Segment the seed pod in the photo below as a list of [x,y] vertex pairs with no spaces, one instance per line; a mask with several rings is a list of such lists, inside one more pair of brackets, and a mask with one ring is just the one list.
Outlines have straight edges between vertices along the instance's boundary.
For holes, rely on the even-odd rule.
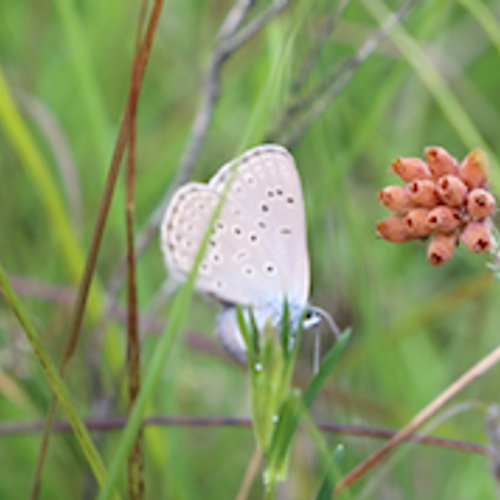
[[491,246],[491,234],[487,226],[483,222],[477,221],[470,221],[465,227],[460,235],[460,239],[471,251],[479,253],[487,251]]
[[488,170],[488,161],[487,156],[482,150],[472,150],[464,159],[461,164],[459,171],[459,175],[463,182],[471,189],[484,186],[487,180]]
[[429,169],[434,179],[438,179],[444,175],[458,175],[458,161],[452,156],[442,147],[434,146],[436,147],[429,147],[425,149],[425,155]]
[[407,227],[407,231],[410,238],[423,238],[431,234],[432,230],[427,223],[427,219],[429,211],[424,208],[417,208],[408,212],[405,217],[405,223]]
[[410,191],[406,187],[402,186],[388,186],[379,192],[378,198],[386,207],[393,211],[398,212],[403,212],[408,210],[414,207],[414,205]]
[[388,241],[396,243],[403,242],[410,239],[407,226],[405,222],[405,216],[401,214],[394,214],[377,223],[377,235]]
[[496,201],[493,195],[489,191],[479,188],[475,188],[467,195],[467,210],[471,218],[478,219],[483,219],[491,215],[496,210]]
[[415,205],[426,208],[434,208],[440,201],[434,181],[427,179],[418,179],[408,184],[408,189],[411,195],[412,200]]
[[447,234],[451,233],[457,229],[462,224],[463,220],[462,214],[457,210],[443,205],[441,205],[428,212],[427,223],[431,231]]
[[445,175],[440,178],[437,183],[437,191],[443,203],[451,207],[460,207],[465,203],[467,195],[467,187],[459,177],[452,175]]
[[419,158],[397,158],[392,164],[392,170],[405,182],[411,182],[418,179],[431,179],[431,174],[429,168],[423,160]]
[[435,233],[427,248],[427,258],[429,263],[434,266],[440,266],[452,258],[457,239],[456,234],[449,234]]

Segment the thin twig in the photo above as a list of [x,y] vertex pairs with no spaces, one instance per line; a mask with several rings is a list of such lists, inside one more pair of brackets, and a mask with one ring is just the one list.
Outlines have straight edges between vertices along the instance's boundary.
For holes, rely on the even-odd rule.
[[486,429],[490,442],[489,450],[490,460],[490,471],[496,487],[497,495],[500,500],[500,407],[497,405],[492,405],[488,410],[486,417]]
[[[141,386],[140,357],[140,342],[139,335],[135,248],[134,240],[135,212],[135,191],[136,127],[137,108],[140,88],[140,65],[136,64],[141,58],[141,34],[143,30],[144,16],[148,0],[142,0],[139,16],[139,21],[136,33],[136,50],[131,77],[131,87],[130,118],[130,129],[127,159],[126,178],[126,204],[125,209],[126,219],[127,287],[127,358],[128,400],[128,412],[132,410]],[[128,499],[133,500],[143,500],[145,492],[144,468],[143,431],[142,427],[138,432],[134,443],[128,457],[127,471]]]
[[[338,24],[345,9],[349,5],[349,0],[341,0],[336,7],[334,12],[329,15],[325,16],[324,25],[321,29],[315,31],[315,46],[305,55],[301,64],[290,87],[290,92],[292,96],[298,94],[305,86],[312,74],[314,69],[318,67],[323,49],[328,42],[328,39]],[[327,9],[332,9],[329,5]]]
[[[143,426],[168,426],[191,427],[233,427],[250,428],[252,424],[251,418],[235,417],[218,417],[212,416],[208,417],[188,416],[158,416],[146,417],[143,421]],[[397,430],[391,429],[320,421],[315,424],[321,430],[328,433],[379,439],[391,439],[397,434]],[[418,443],[484,455],[488,455],[490,451],[488,446],[476,443],[415,433],[404,440]],[[0,436],[9,436],[40,433],[44,426],[44,421],[33,421],[35,422],[11,423],[1,422],[0,427]],[[116,416],[103,418],[89,418],[83,421],[88,429],[97,432],[105,432],[121,429],[127,422],[127,416]],[[54,422],[53,431],[59,433],[71,432],[71,425],[66,420],[58,420]]]
[[[375,497],[374,493],[382,484],[386,484],[386,479],[390,473],[401,460],[410,453],[419,442],[415,440],[409,440],[405,446],[400,446],[391,456],[367,482],[359,496],[359,500]],[[435,429],[446,421],[454,417],[460,413],[467,411],[475,410],[484,411],[484,404],[477,401],[468,400],[463,402],[450,406],[438,415],[430,420],[421,430],[421,434],[426,435],[430,434]],[[487,454],[488,447],[482,446]]]
[[[237,0],[222,23],[222,27],[204,81],[199,105],[182,155],[177,169],[177,173],[165,195],[138,234],[136,245],[136,256],[139,257],[147,247],[155,234],[163,216],[166,205],[173,192],[190,178],[211,122],[215,105],[218,99],[220,88],[220,77],[223,65],[230,56],[255,35],[274,17],[288,5],[289,0],[277,0],[251,21],[240,29],[253,2],[246,0]],[[109,282],[108,290],[111,302],[108,311],[112,309],[115,300],[123,285],[125,270],[125,261],[121,261],[114,272]]]
[[245,472],[245,474],[236,498],[236,500],[247,500],[251,487],[259,469],[263,456],[262,452],[257,446],[252,457]]
[[490,369],[500,361],[500,346],[486,356],[460,377],[428,405],[415,416],[408,424],[399,431],[382,447],[357,466],[338,483],[335,489],[334,497],[343,491],[351,485],[377,464],[396,447],[399,443],[412,437],[417,429],[428,420],[449,401],[467,386]]
[[[136,58],[134,70],[138,75],[136,84],[131,86],[128,98],[126,111],[121,125],[98,213],[90,248],[88,253],[83,276],[78,290],[73,321],[64,351],[60,369],[61,378],[65,375],[67,368],[76,348],[87,300],[107,217],[120,167],[122,157],[129,138],[131,113],[133,102],[139,95],[133,96],[138,93],[142,82],[163,1],[157,0],[151,14],[146,35],[140,53],[140,57]],[[57,399],[54,395],[51,403],[38,458],[31,495],[31,499],[37,499],[40,489],[42,472],[49,443],[52,425],[57,407]]]
[[[274,130],[269,134],[270,140],[279,142],[289,147],[293,147],[310,127],[342,91],[354,75],[358,67],[366,61],[375,51],[381,42],[385,39],[390,28],[401,21],[408,13],[414,0],[408,2],[394,15],[389,17],[377,32],[366,40],[353,57],[346,60],[336,66],[305,96],[299,99],[295,99],[286,109]],[[289,124],[293,125],[289,129]]]
[[220,27],[217,37],[219,40],[231,37],[236,31],[240,27],[252,6],[255,4],[255,0],[236,0],[234,4],[227,14]]
[[[76,289],[70,286],[56,285],[46,282],[18,276],[8,275],[14,289],[18,295],[31,297],[69,306],[73,305],[76,295]],[[243,366],[238,363],[223,350],[215,338],[209,337],[199,332],[192,331],[188,331],[183,336],[183,340],[190,349],[219,358],[222,361],[241,367]],[[155,315],[150,310],[149,312],[139,313],[139,331],[145,334],[150,333],[161,334],[165,329],[165,320]],[[110,317],[125,325],[127,324],[127,310],[122,306],[117,303],[110,313]]]

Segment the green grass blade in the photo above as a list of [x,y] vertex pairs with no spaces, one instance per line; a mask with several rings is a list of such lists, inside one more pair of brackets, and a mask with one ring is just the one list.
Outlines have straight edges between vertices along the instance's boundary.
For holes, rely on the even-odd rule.
[[[500,191],[500,164],[497,158],[488,146],[477,128],[470,119],[467,113],[438,71],[434,64],[417,42],[410,35],[401,24],[397,24],[389,31],[388,36],[405,58],[413,67],[422,82],[432,95],[458,136],[469,149],[480,148],[487,153],[492,166],[491,173],[491,183],[497,192]],[[365,0],[363,4],[381,26],[393,14],[384,3],[377,0]]]
[[[0,67],[0,122],[3,126],[5,132],[26,170],[28,176],[38,191],[56,237],[58,240],[71,277],[76,282],[80,277],[84,267],[84,257],[76,237],[73,231],[67,214],[67,210],[50,172],[49,168],[15,105]],[[94,317],[99,317],[101,308],[94,291],[91,295],[89,302],[90,313]]]
[[102,485],[105,481],[106,472],[100,456],[92,441],[89,433],[71,402],[65,385],[59,374],[57,369],[44,349],[39,336],[32,324],[21,302],[11,286],[2,264],[0,262],[0,286],[3,290],[4,296],[26,333],[33,349],[48,379],[53,391],[57,396],[61,405],[66,413],[76,438],[93,472],[98,484]]
[[336,343],[322,361],[318,371],[302,396],[299,390],[292,390],[281,407],[276,431],[273,435],[268,458],[268,466],[266,472],[272,478],[278,481],[283,480],[285,474],[290,446],[300,421],[303,414],[311,405],[325,381],[340,359],[347,345],[350,336],[350,332],[348,329]]
[[300,390],[294,388],[289,394],[282,404],[269,449],[265,474],[265,480],[266,484],[273,485],[273,489],[279,483],[285,480],[290,446],[292,439],[295,434],[304,410],[304,406],[301,397],[302,395]]
[[124,429],[113,459],[110,465],[108,478],[99,495],[98,500],[109,500],[121,469],[130,451],[142,422],[147,406],[163,370],[172,348],[177,333],[181,328],[185,320],[193,291],[198,270],[208,247],[210,237],[216,222],[219,217],[235,175],[237,164],[235,164],[225,186],[218,203],[210,219],[207,229],[197,253],[191,271],[174,300],[170,317],[165,333],[161,338],[150,362],[148,370],[145,375],[143,385],[129,416],[128,423]]
[[334,450],[327,466],[327,470],[324,477],[316,496],[316,500],[330,500],[332,497],[334,491],[335,485],[332,479],[332,474],[329,469],[335,469],[336,464],[337,464],[342,460],[343,452],[343,447],[337,446]]
[[321,388],[334,368],[337,364],[346,348],[352,331],[349,329],[343,333],[341,337],[323,359],[320,365],[317,373],[316,373],[306,389],[304,393],[303,400],[306,407],[309,408],[313,402]]
[[495,17],[494,13],[483,4],[485,3],[475,0],[460,0],[460,3],[465,6],[481,25],[500,55],[500,26]]
[[[76,12],[74,2],[70,0],[57,0],[56,3],[68,43],[69,53],[69,59],[73,68],[75,84],[79,89],[80,94],[85,104],[83,108],[87,113],[87,129],[92,137],[97,164],[103,166],[108,163],[108,145],[107,122],[104,101],[99,91],[99,87],[93,66],[91,56],[88,48],[89,44],[80,20],[81,16]],[[105,175],[106,171],[104,168],[96,168],[97,172]]]

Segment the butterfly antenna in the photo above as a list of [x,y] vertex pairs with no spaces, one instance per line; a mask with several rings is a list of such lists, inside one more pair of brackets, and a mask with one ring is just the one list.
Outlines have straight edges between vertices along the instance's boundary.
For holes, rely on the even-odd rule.
[[321,335],[317,328],[314,334],[315,336],[313,356],[313,374],[317,374],[319,370],[319,368],[320,360],[319,360],[321,348]]
[[336,339],[337,340],[339,340],[341,336],[341,331],[340,329],[328,312],[321,308],[316,306],[311,306],[311,310],[320,316],[324,319],[325,319]]

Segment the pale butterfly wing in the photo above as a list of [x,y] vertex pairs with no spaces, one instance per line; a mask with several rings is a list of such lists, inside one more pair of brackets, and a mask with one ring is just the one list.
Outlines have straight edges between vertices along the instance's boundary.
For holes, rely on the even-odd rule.
[[230,171],[237,169],[231,182],[228,198],[235,201],[251,218],[258,234],[266,244],[275,261],[278,265],[281,291],[293,303],[306,304],[309,295],[310,279],[309,259],[307,245],[304,204],[300,180],[294,159],[286,149],[280,146],[271,144],[256,147],[248,151],[241,157],[223,166],[210,180],[209,185],[222,194],[226,183],[231,178]]
[[[163,249],[167,266],[173,274],[183,279],[190,272],[200,245],[232,169],[236,169],[235,175],[221,212],[210,238],[209,246],[198,272],[196,288],[225,303],[254,307],[259,326],[263,326],[269,316],[274,323],[280,318],[283,301],[287,298],[296,317],[306,305],[309,289],[309,260],[307,251],[303,199],[300,181],[293,158],[283,147],[268,145],[252,149],[239,158],[223,166],[207,184],[191,183],[179,189],[173,197],[167,209],[161,228]],[[217,332],[221,342],[235,357],[242,359],[245,355],[245,346],[238,327],[234,308],[228,308],[219,316]]]
[[[256,306],[277,300],[283,292],[283,278],[271,248],[252,227],[252,222],[240,207],[228,199],[214,228],[205,257],[199,268],[195,288],[225,303],[237,303],[247,306]],[[190,271],[202,240],[208,228],[211,217],[220,195],[208,186],[193,183],[185,186],[176,193],[162,227],[162,240],[167,265],[173,274],[184,280]]]
[[244,362],[246,359],[246,345],[239,328],[236,311],[235,307],[228,307],[218,315],[216,329],[217,336],[225,349],[235,358],[240,362]]
[[[246,345],[242,335],[240,332],[236,307],[227,307],[218,315],[217,320],[216,333],[221,343],[231,355],[241,362],[245,361],[246,357]],[[273,325],[279,324],[282,314],[282,305],[281,303],[279,309],[274,307],[265,307],[252,309],[253,318],[258,329],[261,333],[269,320]],[[249,310],[244,308],[243,313],[247,322],[249,319]]]

